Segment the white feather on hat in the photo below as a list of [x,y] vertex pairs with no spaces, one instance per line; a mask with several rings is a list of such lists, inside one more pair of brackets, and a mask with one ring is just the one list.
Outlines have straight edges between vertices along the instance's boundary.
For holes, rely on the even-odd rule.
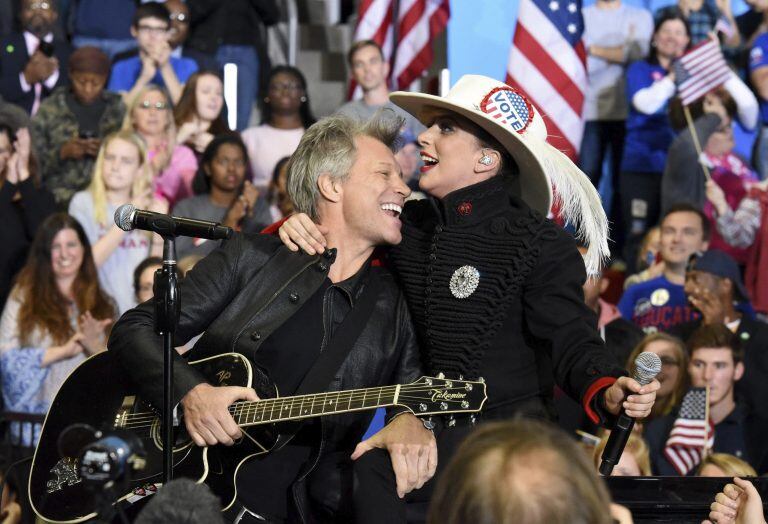
[[588,274],[595,275],[599,273],[602,261],[608,256],[608,223],[599,195],[589,179],[567,156],[546,142],[547,134],[546,126],[539,112],[531,102],[517,90],[495,79],[478,75],[464,75],[444,97],[412,92],[393,92],[390,96],[391,101],[421,120],[425,108],[445,109],[465,117],[492,135],[508,152],[518,165],[520,172],[521,197],[528,205],[546,216],[550,210],[554,194],[564,220],[575,225],[577,237],[589,248],[584,258]]

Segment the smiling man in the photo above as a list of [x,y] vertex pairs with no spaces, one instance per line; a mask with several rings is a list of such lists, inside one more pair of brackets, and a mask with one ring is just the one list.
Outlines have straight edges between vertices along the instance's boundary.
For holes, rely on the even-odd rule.
[[[181,291],[182,308],[176,343],[185,344],[192,336],[205,332],[191,352],[190,361],[232,351],[247,355],[258,369],[265,370],[283,396],[294,394],[320,355],[348,338],[351,349],[326,390],[346,390],[413,381],[421,373],[415,336],[403,293],[388,270],[370,265],[374,247],[401,242],[400,210],[409,193],[391,148],[401,124],[395,120],[376,120],[363,124],[339,115],[314,124],[303,137],[289,165],[288,190],[297,208],[327,227],[327,254],[312,256],[290,252],[275,236],[238,234],[200,262],[186,275]],[[420,486],[433,475],[437,462],[434,437],[413,414],[398,414],[377,434],[360,444],[373,413],[325,417],[318,423],[304,424],[290,444],[262,460],[248,460],[237,473],[238,499],[233,511],[243,510],[250,516],[240,522],[264,522],[251,515],[262,515],[270,522],[349,521],[352,461],[374,447],[389,450],[396,475],[397,491],[404,493]],[[175,365],[175,401],[182,405],[187,430],[197,445],[231,444],[243,434],[226,409],[236,400],[257,398],[253,389],[229,386],[213,387],[180,356]],[[153,329],[153,304],[149,301],[126,313],[113,329],[109,347],[153,405],[162,405],[162,342]]]
[[708,219],[697,207],[686,203],[672,205],[660,221],[660,252],[664,267],[662,275],[656,278],[630,286],[623,294],[618,305],[622,317],[629,319],[646,332],[667,331],[674,326],[697,319],[698,315],[689,304],[684,291],[687,263],[692,254],[706,250],[708,246],[710,233]]

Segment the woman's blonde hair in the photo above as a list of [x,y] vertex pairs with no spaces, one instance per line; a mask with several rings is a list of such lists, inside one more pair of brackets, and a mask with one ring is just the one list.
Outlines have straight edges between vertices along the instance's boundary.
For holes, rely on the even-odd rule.
[[553,425],[544,422],[519,418],[512,421],[486,423],[476,430],[462,443],[437,483],[427,519],[428,524],[461,524],[469,522],[507,524],[522,522],[529,524],[607,524],[612,521],[609,513],[610,499],[606,486],[594,470],[588,458],[569,435]]
[[[147,94],[151,92],[158,92],[163,96],[167,105],[167,125],[165,131],[165,141],[164,148],[170,162],[176,143],[176,127],[173,112],[173,107],[169,94],[161,87],[154,84],[148,84],[136,94],[136,95],[129,103],[125,113],[121,129],[125,131],[139,132],[135,129],[134,112],[143,101]],[[165,169],[167,166],[161,166],[161,170]]]
[[655,401],[649,418],[653,418],[669,414],[672,410],[682,399],[688,387],[688,354],[683,341],[678,338],[663,332],[657,332],[646,336],[639,342],[630,355],[626,364],[626,368],[629,372],[630,376],[634,376],[635,370],[635,361],[638,355],[644,351],[652,342],[661,341],[667,342],[674,347],[680,371],[678,374],[677,382],[674,387],[671,394],[667,397],[663,398],[657,396]]
[[696,474],[700,475],[703,470],[708,464],[716,467],[723,471],[727,477],[756,477],[758,472],[749,464],[743,460],[733,455],[724,453],[712,453],[703,459],[698,468]]
[[[630,452],[634,458],[640,471],[640,476],[651,476],[651,469],[649,451],[647,444],[636,432],[630,434],[624,450]],[[596,447],[593,454],[593,461],[596,469],[599,469],[601,461],[601,456],[609,438],[610,433],[606,432]]]
[[96,222],[102,225],[108,224],[112,218],[108,213],[108,205],[103,174],[105,150],[114,140],[121,140],[132,145],[136,148],[139,160],[139,173],[134,179],[131,190],[131,196],[143,194],[151,187],[152,175],[147,162],[147,153],[145,143],[137,134],[132,131],[121,130],[107,136],[102,143],[95,164],[92,179],[88,189],[92,196],[94,208],[94,217]]

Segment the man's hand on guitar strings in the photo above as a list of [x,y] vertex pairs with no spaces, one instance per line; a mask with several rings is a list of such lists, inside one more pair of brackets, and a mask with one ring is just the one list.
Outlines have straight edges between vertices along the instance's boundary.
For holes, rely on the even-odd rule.
[[215,387],[204,382],[194,387],[182,398],[181,403],[184,409],[184,418],[187,431],[197,446],[222,444],[231,445],[242,436],[242,432],[228,411],[228,407],[236,401],[241,400],[259,401],[255,391],[251,388],[232,386]]
[[412,490],[421,488],[435,473],[438,461],[436,441],[431,431],[427,430],[421,420],[408,412],[398,416],[378,432],[368,439],[358,444],[350,458],[355,460],[371,449],[379,448],[388,449],[396,479],[398,497],[402,498]]

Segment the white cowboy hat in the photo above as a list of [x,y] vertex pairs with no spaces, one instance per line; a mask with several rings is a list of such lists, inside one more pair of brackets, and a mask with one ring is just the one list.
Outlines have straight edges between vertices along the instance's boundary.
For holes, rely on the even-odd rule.
[[555,198],[560,206],[561,215],[577,227],[577,235],[589,248],[584,260],[589,274],[597,274],[603,258],[608,256],[608,223],[598,194],[588,177],[565,155],[546,142],[547,134],[546,124],[535,106],[516,89],[494,79],[478,75],[465,75],[453,86],[445,97],[400,91],[389,94],[391,101],[413,115],[425,124],[425,109],[444,109],[462,116],[492,135],[507,151],[518,164],[522,199],[532,208],[546,216],[550,210],[553,198],[552,186],[556,187]]

